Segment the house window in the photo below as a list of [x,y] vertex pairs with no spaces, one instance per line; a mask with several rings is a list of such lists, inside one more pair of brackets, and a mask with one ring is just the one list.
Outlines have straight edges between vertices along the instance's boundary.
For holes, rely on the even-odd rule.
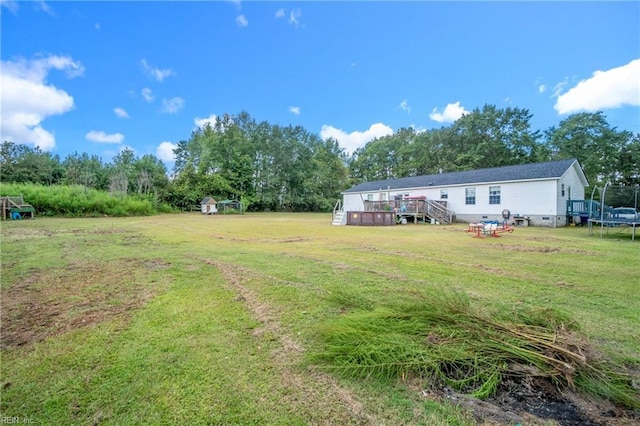
[[440,192],[440,198],[443,199],[448,199],[448,190],[446,189],[441,189]]
[[465,204],[470,205],[475,205],[476,201],[476,193],[475,188],[465,188]]
[[561,184],[561,196],[564,197],[565,195],[565,184]]
[[373,199],[374,195],[372,194],[367,194],[367,201],[373,201]]
[[489,204],[500,204],[501,192],[500,186],[493,186],[489,187]]

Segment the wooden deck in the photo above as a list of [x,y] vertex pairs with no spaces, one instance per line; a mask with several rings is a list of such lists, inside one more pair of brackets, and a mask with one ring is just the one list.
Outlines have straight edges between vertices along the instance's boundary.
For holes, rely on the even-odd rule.
[[399,200],[373,201],[364,201],[364,209],[368,212],[394,212],[399,220],[404,218],[415,223],[422,222],[428,222],[432,219],[438,222],[447,224],[455,222],[455,213],[447,208],[447,202],[443,201],[429,200],[423,197],[412,197]]

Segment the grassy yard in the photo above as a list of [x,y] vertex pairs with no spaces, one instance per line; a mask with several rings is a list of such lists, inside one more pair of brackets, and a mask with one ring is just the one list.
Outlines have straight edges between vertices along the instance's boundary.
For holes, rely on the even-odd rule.
[[37,219],[2,223],[2,358],[0,415],[41,424],[385,424],[475,424],[471,414],[449,403],[426,398],[419,382],[359,380],[334,376],[320,366],[308,362],[305,354],[318,345],[318,327],[344,313],[331,296],[343,288],[372,300],[385,300],[429,288],[462,291],[479,303],[506,307],[557,308],[576,320],[582,334],[603,351],[620,362],[640,365],[640,240],[632,242],[629,233],[611,233],[605,238],[589,236],[586,228],[521,228],[500,238],[475,239],[464,232],[465,226],[412,225],[389,227],[333,227],[327,214],[250,214],[239,216],[209,216],[182,214],[139,218]]

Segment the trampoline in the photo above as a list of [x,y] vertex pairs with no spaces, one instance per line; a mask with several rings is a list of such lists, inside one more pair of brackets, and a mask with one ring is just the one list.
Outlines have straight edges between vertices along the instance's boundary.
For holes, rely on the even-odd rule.
[[[638,213],[640,187],[613,186],[608,182],[598,194],[600,197],[600,202],[594,199],[599,188],[595,186],[591,196],[591,206],[594,206],[589,213],[588,225],[589,229],[589,235],[593,235],[595,227],[599,227],[601,239],[605,232],[608,234],[611,229],[619,232],[623,232],[627,230],[631,230],[631,240],[635,241],[636,230],[640,225],[640,213]],[[628,206],[636,211],[635,218],[631,217],[620,217],[620,208],[627,210]]]

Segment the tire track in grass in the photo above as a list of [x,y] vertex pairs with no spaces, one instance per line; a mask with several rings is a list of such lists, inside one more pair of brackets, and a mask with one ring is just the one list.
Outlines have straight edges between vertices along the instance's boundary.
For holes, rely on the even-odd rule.
[[379,424],[380,420],[365,411],[364,406],[349,389],[344,388],[332,376],[312,368],[306,369],[303,374],[293,366],[300,365],[305,349],[285,329],[277,319],[277,310],[261,300],[255,292],[244,284],[252,279],[262,278],[252,271],[236,265],[224,263],[213,259],[198,257],[201,261],[218,269],[222,274],[231,289],[238,294],[237,299],[243,302],[254,317],[262,324],[262,328],[254,331],[254,336],[259,337],[269,333],[280,341],[280,348],[271,354],[274,364],[281,376],[284,387],[295,391],[287,396],[287,402],[313,417],[321,416],[320,423],[329,424],[346,420],[350,423],[363,424]]

